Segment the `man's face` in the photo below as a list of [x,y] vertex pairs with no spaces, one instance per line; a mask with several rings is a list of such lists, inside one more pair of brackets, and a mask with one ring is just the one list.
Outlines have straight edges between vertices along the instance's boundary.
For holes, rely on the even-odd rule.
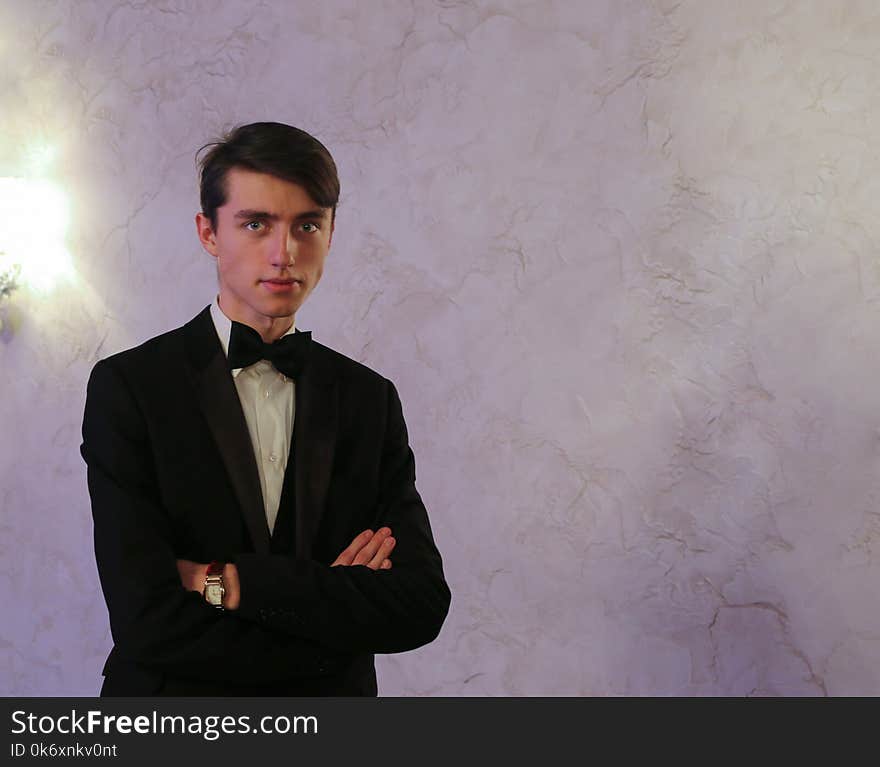
[[217,259],[221,308],[228,317],[257,329],[266,341],[277,338],[288,329],[296,312],[320,280],[333,233],[331,208],[320,208],[300,185],[270,175],[233,167],[226,175],[226,203],[216,211],[216,228],[201,212],[195,216],[199,237],[206,251]]

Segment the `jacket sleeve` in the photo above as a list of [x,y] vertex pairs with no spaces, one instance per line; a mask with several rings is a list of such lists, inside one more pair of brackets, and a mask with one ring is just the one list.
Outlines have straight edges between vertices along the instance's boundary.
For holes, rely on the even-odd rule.
[[89,381],[83,423],[82,455],[88,466],[88,485],[92,503],[95,552],[100,581],[109,612],[112,636],[120,656],[165,673],[198,679],[236,683],[258,683],[333,673],[345,658],[313,641],[274,631],[208,605],[198,593],[185,590],[178,575],[172,522],[160,499],[145,420],[122,374],[107,359],[95,365]]
[[315,641],[334,650],[354,652],[393,653],[415,649],[435,639],[449,610],[451,595],[443,574],[441,557],[435,545],[425,507],[416,489],[414,456],[409,446],[399,395],[391,382],[387,381],[387,412],[380,465],[380,489],[374,529],[388,525],[396,541],[390,570],[373,570],[365,566],[330,566],[313,561],[275,555],[243,554],[235,558],[241,584],[240,616],[289,635]]

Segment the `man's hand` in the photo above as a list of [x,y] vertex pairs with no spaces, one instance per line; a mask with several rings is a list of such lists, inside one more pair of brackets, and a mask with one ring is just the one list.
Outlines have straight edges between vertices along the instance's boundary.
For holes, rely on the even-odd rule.
[[204,586],[208,564],[203,564],[188,560],[177,559],[177,567],[183,587],[188,591],[196,591],[202,594]]
[[392,535],[389,527],[382,527],[374,534],[372,530],[366,530],[357,536],[347,548],[343,550],[331,566],[337,566],[364,565],[373,570],[384,569],[390,569],[392,565],[391,560],[388,558],[396,542]]

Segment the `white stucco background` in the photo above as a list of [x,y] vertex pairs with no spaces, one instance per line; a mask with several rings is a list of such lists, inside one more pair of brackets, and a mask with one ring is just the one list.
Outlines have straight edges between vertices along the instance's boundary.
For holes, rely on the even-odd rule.
[[68,194],[72,210],[66,241],[76,274],[47,294],[25,287],[14,296],[0,344],[0,583],[0,693],[8,695],[95,695],[111,640],[92,551],[89,503],[79,445],[85,383],[94,361],[187,321],[214,296],[214,268],[195,238],[195,150],[233,124],[267,119],[293,123],[317,135],[336,156],[343,187],[334,242],[322,283],[296,319],[318,339],[392,377],[402,397],[423,494],[453,593],[453,607],[439,639],[419,651],[376,659],[384,695],[880,695],[880,322],[880,153],[880,9],[875,2],[571,1],[159,2],[5,0],[0,7],[0,176],[24,176],[33,146],[55,148],[49,174]]

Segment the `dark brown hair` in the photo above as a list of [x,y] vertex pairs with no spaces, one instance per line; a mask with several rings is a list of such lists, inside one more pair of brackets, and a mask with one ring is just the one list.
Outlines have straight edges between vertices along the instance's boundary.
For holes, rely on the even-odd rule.
[[332,209],[334,219],[340,191],[336,166],[332,157],[324,145],[308,133],[295,127],[275,122],[261,122],[240,126],[225,134],[220,140],[205,145],[198,152],[208,149],[199,162],[200,174],[200,197],[202,212],[216,228],[216,210],[226,203],[226,174],[232,168],[237,167],[268,174],[301,185],[318,206]]

